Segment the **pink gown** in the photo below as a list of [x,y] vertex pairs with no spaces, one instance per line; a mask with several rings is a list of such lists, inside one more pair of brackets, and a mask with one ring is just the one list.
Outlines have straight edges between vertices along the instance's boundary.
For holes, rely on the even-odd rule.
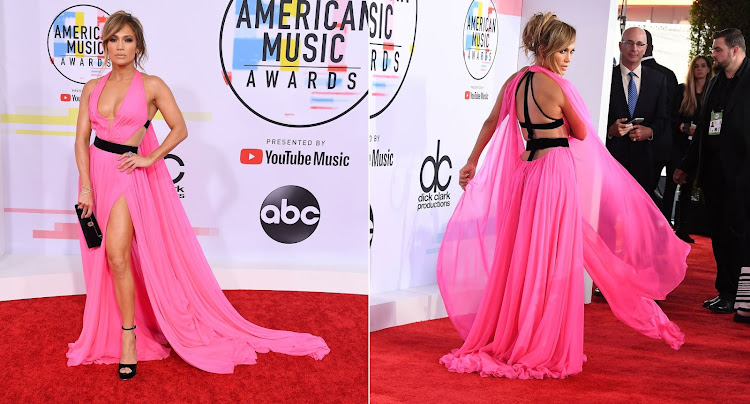
[[570,148],[556,147],[540,158],[529,162],[520,160],[524,145],[516,114],[516,89],[523,74],[519,73],[507,86],[497,126],[481,168],[467,186],[446,229],[437,262],[437,278],[446,309],[465,344],[439,359],[449,371],[521,379],[562,378],[579,373],[586,358],[583,352],[584,267],[601,290],[616,318],[648,337],[664,339],[675,350],[684,343],[684,336],[653,300],[662,299],[684,279],[689,246],[676,237],[662,214],[642,188],[623,167],[612,158],[598,137],[583,100],[570,82],[544,68],[532,65],[531,70],[549,75],[557,82],[587,128],[585,141],[569,138]]
[[[95,363],[104,364],[119,363],[121,351],[121,317],[116,300],[112,275],[108,266],[105,249],[107,224],[111,208],[118,199],[124,196],[132,219],[135,233],[132,247],[131,262],[135,283],[135,312],[137,359],[141,361],[166,358],[170,352],[167,343],[188,363],[203,370],[216,373],[232,373],[235,365],[256,363],[257,353],[275,352],[321,359],[330,351],[323,339],[309,334],[267,329],[248,322],[229,303],[213,275],[186,215],[163,159],[147,168],[139,168],[128,174],[117,170],[119,155],[104,151],[92,145],[90,149],[90,174],[94,196],[94,213],[105,236],[101,247],[88,249],[80,229],[81,254],[87,294],[81,334],[76,342],[70,343],[67,355],[69,366]],[[88,108],[92,128],[102,140],[123,144],[141,128],[148,118],[145,92],[141,73],[136,70],[126,95],[110,128],[109,121],[100,115],[97,108],[100,95],[108,79],[109,73],[99,81],[91,94]],[[159,146],[152,124],[147,130],[139,149],[140,155],[147,155]]]

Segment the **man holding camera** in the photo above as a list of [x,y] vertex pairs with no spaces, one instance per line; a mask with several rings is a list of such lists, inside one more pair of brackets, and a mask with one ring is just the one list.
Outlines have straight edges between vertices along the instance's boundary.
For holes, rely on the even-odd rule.
[[704,302],[703,306],[716,313],[733,313],[741,267],[750,265],[750,241],[748,237],[750,209],[750,70],[744,38],[739,30],[730,28],[715,33],[712,54],[714,65],[720,72],[709,81],[694,139],[679,169],[675,170],[673,178],[678,185],[686,182],[688,172],[697,173],[699,186],[703,189],[709,219],[713,251],[717,267],[717,274],[715,284],[718,294],[715,298]]
[[667,87],[664,75],[655,70],[642,66],[641,62],[647,46],[647,38],[643,29],[632,26],[624,31],[619,46],[621,53],[621,63],[613,68],[608,117],[608,126],[606,146],[615,159],[623,165],[651,197],[656,186],[654,173],[655,167],[653,144],[656,140],[669,135],[669,117],[667,109]]

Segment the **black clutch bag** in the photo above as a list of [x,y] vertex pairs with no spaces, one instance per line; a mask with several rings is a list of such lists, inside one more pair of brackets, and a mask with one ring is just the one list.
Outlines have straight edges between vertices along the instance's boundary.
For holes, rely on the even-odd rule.
[[93,213],[87,218],[82,218],[83,210],[76,205],[75,206],[76,211],[88,248],[100,247],[102,242],[102,233]]

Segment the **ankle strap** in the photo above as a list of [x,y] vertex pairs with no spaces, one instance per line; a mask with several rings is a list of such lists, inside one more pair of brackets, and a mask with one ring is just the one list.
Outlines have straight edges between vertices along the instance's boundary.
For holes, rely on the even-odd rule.
[[130,328],[126,328],[123,326],[121,327],[123,331],[124,330],[134,330],[136,327],[136,325],[134,325]]

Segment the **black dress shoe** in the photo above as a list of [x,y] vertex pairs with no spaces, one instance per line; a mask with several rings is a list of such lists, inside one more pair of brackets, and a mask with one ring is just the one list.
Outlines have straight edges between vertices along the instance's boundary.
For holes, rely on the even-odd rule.
[[695,240],[691,238],[689,234],[687,233],[677,232],[676,235],[682,240],[687,243],[695,243]]
[[713,312],[719,314],[730,314],[734,312],[734,303],[724,299],[720,298],[719,300],[709,305],[707,308]]
[[599,288],[598,287],[593,289],[593,295],[596,296],[603,297],[603,295]]
[[750,316],[744,316],[737,313],[735,313],[734,316],[734,322],[750,324]]
[[703,307],[708,308],[711,304],[715,303],[721,299],[720,296],[716,296],[715,298],[708,300],[704,301],[703,303]]

